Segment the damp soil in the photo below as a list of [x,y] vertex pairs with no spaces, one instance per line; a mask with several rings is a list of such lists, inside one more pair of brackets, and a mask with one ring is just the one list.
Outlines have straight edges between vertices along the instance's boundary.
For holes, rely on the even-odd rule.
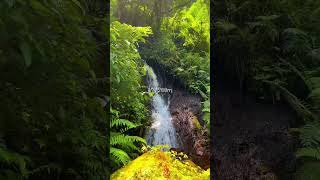
[[253,97],[248,95],[245,96],[231,88],[217,88],[214,98],[214,113],[212,139],[212,152],[211,175],[212,179],[219,180],[289,180],[293,179],[293,175],[295,170],[296,161],[294,153],[297,142],[289,133],[289,128],[294,126],[296,117],[295,113],[285,103],[267,103],[260,101]]

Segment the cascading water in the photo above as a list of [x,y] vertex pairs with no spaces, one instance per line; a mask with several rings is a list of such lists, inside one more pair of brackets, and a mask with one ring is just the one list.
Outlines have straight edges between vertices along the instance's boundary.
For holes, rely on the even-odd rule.
[[152,120],[153,120],[151,128],[147,135],[147,141],[148,145],[168,145],[171,147],[178,148],[178,145],[175,130],[172,123],[172,119],[171,115],[169,111],[169,101],[165,102],[164,98],[165,97],[160,95],[159,88],[160,88],[159,83],[157,79],[157,77],[153,70],[150,66],[146,65],[147,69],[147,78],[149,90],[153,90],[151,91],[154,92],[154,96],[152,98]]

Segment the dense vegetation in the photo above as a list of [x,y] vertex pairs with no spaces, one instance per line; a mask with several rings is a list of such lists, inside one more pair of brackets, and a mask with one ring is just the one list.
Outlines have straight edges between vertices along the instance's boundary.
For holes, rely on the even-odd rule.
[[108,179],[108,150],[107,121],[105,105],[106,84],[104,79],[106,68],[106,42],[108,33],[106,4],[102,2],[83,0],[57,1],[53,0],[38,1],[33,0],[6,0],[0,2],[0,113],[0,179]]
[[131,158],[136,157],[139,150],[136,142],[146,143],[143,138],[136,136],[129,135],[126,131],[133,129],[146,122],[148,115],[147,101],[149,100],[149,95],[144,92],[146,88],[143,88],[142,79],[145,74],[146,76],[146,71],[143,67],[143,62],[141,61],[139,53],[137,52],[136,43],[144,40],[144,37],[149,35],[151,32],[150,28],[140,28],[121,23],[117,21],[113,21],[111,24],[111,49],[110,53],[111,61],[111,103],[112,101],[111,109],[112,117],[111,121],[110,152],[112,162],[111,166],[115,168],[127,163]]
[[297,177],[303,179],[319,179],[320,159],[320,128],[319,124],[320,86],[320,60],[320,2],[316,0],[302,1],[285,0],[281,1],[274,0],[268,1],[246,0],[240,0],[222,1],[218,0],[213,2],[214,20],[212,23],[214,31],[216,35],[213,51],[216,59],[222,64],[224,74],[230,78],[234,78],[238,80],[240,89],[246,91],[256,94],[259,99],[270,102],[285,101],[296,111],[300,121],[295,123],[299,128],[292,129],[292,133],[300,138],[300,145],[297,151],[298,164]]
[[146,70],[144,62],[153,63],[165,68],[170,74],[180,79],[190,92],[201,94],[203,98],[203,108],[205,124],[209,129],[210,108],[209,93],[210,95],[209,76],[210,71],[209,56],[210,45],[209,20],[209,1],[201,0],[194,1],[182,0],[166,1],[168,0],[152,0],[148,1],[140,0],[111,0],[111,24],[110,41],[111,49],[110,53],[111,79],[111,111],[112,115],[110,140],[111,170],[115,170],[141,155],[141,145],[146,143],[142,137],[144,128],[150,124],[150,97],[152,97],[152,93],[148,93],[144,80],[146,77]]
[[[163,14],[161,25],[161,31],[154,37],[147,44],[141,48],[141,51],[143,58],[161,65],[184,83],[191,92],[200,94],[203,99],[203,111],[204,113],[203,118],[209,130],[210,118],[210,18],[210,8],[209,1],[203,0],[197,0],[192,4],[188,1],[179,3],[190,3],[190,7],[179,10],[169,15]],[[173,9],[179,7],[179,4],[174,5]]]

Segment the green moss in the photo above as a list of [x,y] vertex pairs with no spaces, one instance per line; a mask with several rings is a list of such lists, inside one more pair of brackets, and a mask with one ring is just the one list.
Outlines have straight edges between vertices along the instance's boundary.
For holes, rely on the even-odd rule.
[[114,173],[111,177],[112,180],[130,180],[143,179],[149,180],[147,179],[157,180],[178,179],[185,180],[203,180],[210,179],[210,168],[206,171],[201,168],[189,160],[185,160],[181,161],[173,153],[169,152],[162,152],[158,150],[153,150],[145,153]]

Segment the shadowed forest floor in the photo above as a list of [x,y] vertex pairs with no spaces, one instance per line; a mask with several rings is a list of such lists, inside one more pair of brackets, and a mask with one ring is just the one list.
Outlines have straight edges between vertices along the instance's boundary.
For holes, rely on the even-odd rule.
[[292,175],[295,170],[294,141],[288,132],[288,128],[292,126],[296,117],[294,113],[289,108],[284,105],[278,104],[266,104],[260,103],[252,97],[247,97],[240,99],[241,95],[235,91],[227,89],[220,89],[216,92],[215,101],[215,111],[213,141],[213,159],[212,168],[214,172],[215,179],[266,179],[270,180],[275,179],[292,179]]

